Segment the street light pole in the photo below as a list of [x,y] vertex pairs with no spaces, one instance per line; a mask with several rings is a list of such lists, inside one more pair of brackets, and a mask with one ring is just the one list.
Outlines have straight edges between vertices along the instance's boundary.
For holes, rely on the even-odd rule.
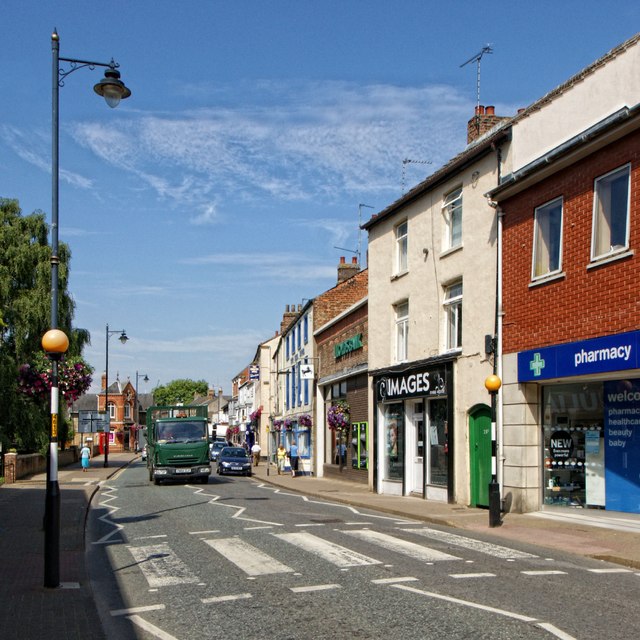
[[485,386],[491,397],[491,450],[492,454],[491,467],[491,480],[488,487],[489,497],[489,527],[493,528],[502,525],[501,519],[500,488],[497,478],[497,443],[496,420],[496,395],[501,386],[501,379],[494,373],[486,378],[485,382]]
[[[58,330],[58,319],[59,233],[59,88],[64,85],[65,78],[75,70],[85,67],[93,69],[97,66],[106,67],[105,78],[94,86],[94,91],[105,98],[110,107],[115,107],[122,100],[130,96],[131,92],[119,78],[118,65],[112,60],[109,64],[69,58],[59,57],[59,37],[55,28],[51,36],[52,46],[52,201],[51,224],[51,294],[50,329],[43,338],[42,343],[52,361],[51,416],[51,423],[49,439],[49,452],[47,458],[47,482],[46,486],[44,527],[45,539],[45,554],[44,587],[55,588],[59,586],[59,520],[60,498],[58,483],[57,433],[58,419],[58,361],[68,347],[68,339],[65,334]],[[70,64],[68,69],[59,68],[62,61]]]
[[108,362],[108,354],[109,340],[110,336],[115,334],[120,333],[119,341],[124,345],[129,339],[124,329],[120,330],[109,330],[109,326],[107,323],[106,328],[106,355],[105,378],[105,410],[106,424],[105,428],[104,459],[103,467],[108,467],[109,444],[110,432],[110,413],[108,403],[108,389],[109,385]]
[[138,381],[141,376],[144,382],[148,382],[149,380],[148,374],[140,374],[136,371],[135,396],[135,410],[136,432],[136,442],[138,442],[138,437],[137,432],[140,426],[139,423],[139,413],[138,390]]

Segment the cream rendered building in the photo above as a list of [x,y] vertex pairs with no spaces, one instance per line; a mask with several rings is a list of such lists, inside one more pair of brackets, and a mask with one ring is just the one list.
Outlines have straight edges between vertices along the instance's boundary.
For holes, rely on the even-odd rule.
[[418,495],[428,499],[486,506],[491,470],[491,443],[489,397],[483,382],[493,371],[493,355],[485,349],[496,334],[497,215],[483,194],[498,185],[509,144],[509,127],[488,108],[486,114],[483,107],[469,123],[471,135],[495,125],[451,161],[362,226],[369,232],[369,372],[371,379],[370,416],[374,417],[376,461],[371,480],[377,492],[399,495]]

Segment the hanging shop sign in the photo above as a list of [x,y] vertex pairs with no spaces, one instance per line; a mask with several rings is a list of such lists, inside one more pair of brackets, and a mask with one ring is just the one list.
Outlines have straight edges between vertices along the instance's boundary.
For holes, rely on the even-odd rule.
[[518,353],[518,381],[523,382],[625,370],[638,368],[640,360],[640,330],[587,340],[550,346]]
[[418,369],[413,371],[387,375],[378,379],[376,383],[377,402],[387,402],[415,397],[428,396],[441,396],[447,394],[445,369],[428,369],[422,370]]

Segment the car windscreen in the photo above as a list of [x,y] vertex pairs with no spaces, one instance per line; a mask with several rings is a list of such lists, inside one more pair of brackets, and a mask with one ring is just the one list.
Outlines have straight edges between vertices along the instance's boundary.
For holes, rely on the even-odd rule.
[[229,457],[234,458],[232,457],[242,458],[246,457],[246,451],[242,448],[229,448],[227,447],[222,450],[220,455],[223,457]]

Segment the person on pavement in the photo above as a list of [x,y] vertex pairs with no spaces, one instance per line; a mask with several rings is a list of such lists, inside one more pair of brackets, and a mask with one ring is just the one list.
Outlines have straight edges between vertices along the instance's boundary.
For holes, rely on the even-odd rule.
[[87,472],[90,465],[91,450],[85,442],[80,452],[82,468],[83,472]]
[[256,441],[251,448],[251,452],[253,457],[254,466],[258,466],[260,458],[261,448],[260,446]]
[[290,447],[289,454],[292,477],[296,477],[296,473],[298,470],[298,447],[295,440],[292,440]]
[[283,443],[280,444],[276,451],[277,463],[277,467],[278,475],[280,475],[284,472],[287,453]]

